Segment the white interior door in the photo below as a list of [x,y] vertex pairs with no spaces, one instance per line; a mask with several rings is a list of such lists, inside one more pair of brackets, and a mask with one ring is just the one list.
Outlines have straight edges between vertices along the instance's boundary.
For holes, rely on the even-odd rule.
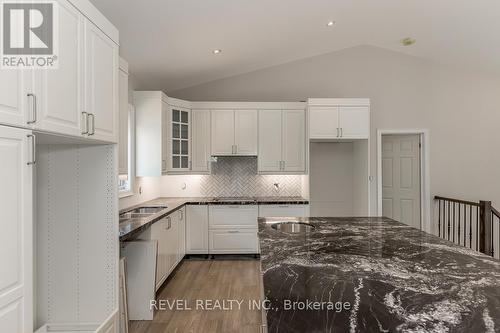
[[0,126],[0,183],[2,184],[0,194],[0,226],[3,230],[0,234],[0,244],[2,244],[2,251],[0,251],[0,261],[2,265],[0,271],[0,332],[32,332],[33,295],[32,280],[33,255],[32,248],[33,241],[32,226],[32,166],[27,164],[32,149],[28,149],[28,137],[29,131]]
[[257,155],[257,150],[258,122],[258,114],[256,110],[235,110],[235,153],[238,155],[248,155],[253,156]]
[[382,135],[382,211],[383,215],[419,229],[421,228],[421,192],[420,135]]

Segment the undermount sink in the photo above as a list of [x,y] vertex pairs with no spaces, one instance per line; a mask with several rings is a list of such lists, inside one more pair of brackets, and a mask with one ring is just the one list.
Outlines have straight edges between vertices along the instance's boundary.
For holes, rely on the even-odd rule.
[[307,223],[299,222],[282,222],[271,225],[273,226],[271,227],[276,230],[288,233],[296,234],[297,233],[305,233],[313,231],[315,228],[314,226]]
[[166,206],[150,207],[152,206],[148,207],[140,207],[127,212],[125,212],[119,215],[119,219],[120,223],[132,219],[139,218],[143,218],[156,213],[167,208]]

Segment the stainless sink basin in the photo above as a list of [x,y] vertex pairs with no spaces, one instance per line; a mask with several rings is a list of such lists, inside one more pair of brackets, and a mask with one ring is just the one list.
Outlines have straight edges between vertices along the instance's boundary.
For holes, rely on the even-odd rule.
[[314,226],[307,223],[299,222],[282,222],[271,225],[273,226],[271,227],[276,230],[288,233],[296,234],[301,233],[305,233],[313,231],[315,228]]
[[165,206],[159,206],[157,207],[140,207],[130,211],[129,213],[144,214],[154,214],[162,210],[168,208]]
[[148,216],[156,213],[167,208],[166,206],[158,206],[156,207],[140,207],[127,212],[125,212],[119,215],[119,222],[121,223],[127,221],[131,219],[140,218],[144,218]]

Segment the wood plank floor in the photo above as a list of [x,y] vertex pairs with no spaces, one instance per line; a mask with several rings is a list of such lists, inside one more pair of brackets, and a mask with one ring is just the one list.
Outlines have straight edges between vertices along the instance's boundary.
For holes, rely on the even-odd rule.
[[[223,333],[230,332],[259,333],[261,326],[261,312],[257,309],[250,309],[247,301],[260,300],[260,264],[258,260],[185,260],[169,279],[159,292],[157,300],[185,300],[192,310],[172,310],[156,311],[153,321],[131,321],[129,327],[129,333],[180,333],[184,332]],[[196,300],[244,300],[239,310],[235,302],[232,310],[204,310],[196,308]]]

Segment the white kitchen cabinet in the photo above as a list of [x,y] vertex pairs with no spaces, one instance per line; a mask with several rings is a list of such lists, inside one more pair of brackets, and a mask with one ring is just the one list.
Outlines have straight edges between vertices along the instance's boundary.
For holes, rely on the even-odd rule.
[[209,246],[209,254],[254,254],[258,253],[258,244],[257,229],[217,229],[209,231],[209,237],[210,241]]
[[28,98],[27,94],[31,93],[30,80],[30,76],[23,71],[19,70],[2,70],[0,77],[0,124],[3,124],[15,126],[25,126],[28,120],[34,116],[31,113],[32,108],[28,102]]
[[[71,4],[64,0],[58,0],[58,34],[59,40],[58,69],[43,69],[33,70],[33,88],[29,97],[33,113],[29,121],[33,123],[34,129],[80,137],[86,128],[84,112],[84,85],[86,81],[84,73],[84,59],[89,55],[84,55],[85,40],[84,29],[85,20],[84,16]],[[113,71],[112,63],[106,71]],[[112,109],[107,109],[106,113],[111,113]],[[110,43],[115,44],[107,37]]]
[[172,213],[168,218],[169,222],[169,227],[166,231],[166,237],[168,258],[167,263],[167,276],[173,271],[176,266],[178,262],[179,240],[179,222],[177,212]]
[[369,100],[365,99],[309,99],[309,133],[310,139],[324,140],[333,139],[368,139],[370,130],[370,113]]
[[186,214],[186,254],[208,254],[208,205],[187,205]]
[[311,139],[323,139],[338,138],[340,125],[339,124],[339,107],[311,107],[309,110],[309,114],[310,132],[309,134]]
[[210,170],[210,112],[206,110],[192,110],[191,113],[192,124],[191,139],[191,146],[192,166],[191,171],[194,173],[208,173]]
[[280,204],[278,205],[259,205],[259,217],[309,217],[309,205],[301,204]]
[[168,222],[167,217],[151,225],[150,236],[150,240],[153,240],[157,242],[157,249],[155,283],[155,290],[158,290],[167,277],[169,267],[168,258],[169,260],[168,247],[168,241],[167,234]]
[[136,149],[136,175],[139,177],[158,177],[167,172],[167,151],[168,139],[167,122],[168,112],[167,97],[161,92],[136,91],[134,94],[135,113]]
[[2,186],[0,193],[0,205],[2,233],[0,235],[0,242],[1,246],[0,259],[2,266],[0,277],[0,332],[33,332],[33,219],[32,215],[33,211],[33,188],[32,165],[27,164],[33,161],[33,138],[30,131],[2,126],[0,126],[0,157],[1,163],[0,182]]
[[211,153],[213,156],[234,155],[234,137],[235,133],[234,122],[234,110],[211,110]]
[[117,142],[118,136],[118,71],[119,65],[118,46],[95,25],[91,22],[85,20],[85,106],[84,110],[89,114],[89,135],[97,139],[113,142]]
[[177,256],[176,265],[183,259],[186,253],[186,240],[185,242],[186,234],[186,211],[185,207],[183,207],[176,212],[177,216],[178,230],[178,243]]
[[128,140],[129,128],[129,114],[128,91],[128,80],[129,76],[127,63],[124,59],[120,58],[119,83],[119,140],[118,144],[119,152],[119,166],[118,170],[120,175],[128,175],[128,162],[129,144]]
[[342,106],[339,113],[340,135],[341,139],[366,139],[369,137],[370,123],[369,108],[366,106],[356,107],[358,106]]
[[257,225],[258,213],[258,205],[211,205],[209,208],[209,254],[227,254],[258,253]]
[[167,172],[185,172],[191,170],[191,110],[187,108],[169,105],[167,116],[167,135],[168,139],[167,144]]
[[216,156],[238,155],[243,156],[253,156],[257,155],[257,146],[258,114],[256,110],[211,110],[211,155]]
[[235,121],[234,125],[235,129],[234,132],[235,138],[234,136],[235,154],[238,155],[248,155],[253,156],[257,155],[258,126],[258,115],[257,111],[253,110],[236,110],[234,120]]
[[259,172],[289,173],[296,173],[305,172],[306,168],[306,155],[305,110],[259,110],[259,147],[258,166]]
[[258,205],[211,205],[209,208],[209,229],[245,228],[257,228],[258,209]]

